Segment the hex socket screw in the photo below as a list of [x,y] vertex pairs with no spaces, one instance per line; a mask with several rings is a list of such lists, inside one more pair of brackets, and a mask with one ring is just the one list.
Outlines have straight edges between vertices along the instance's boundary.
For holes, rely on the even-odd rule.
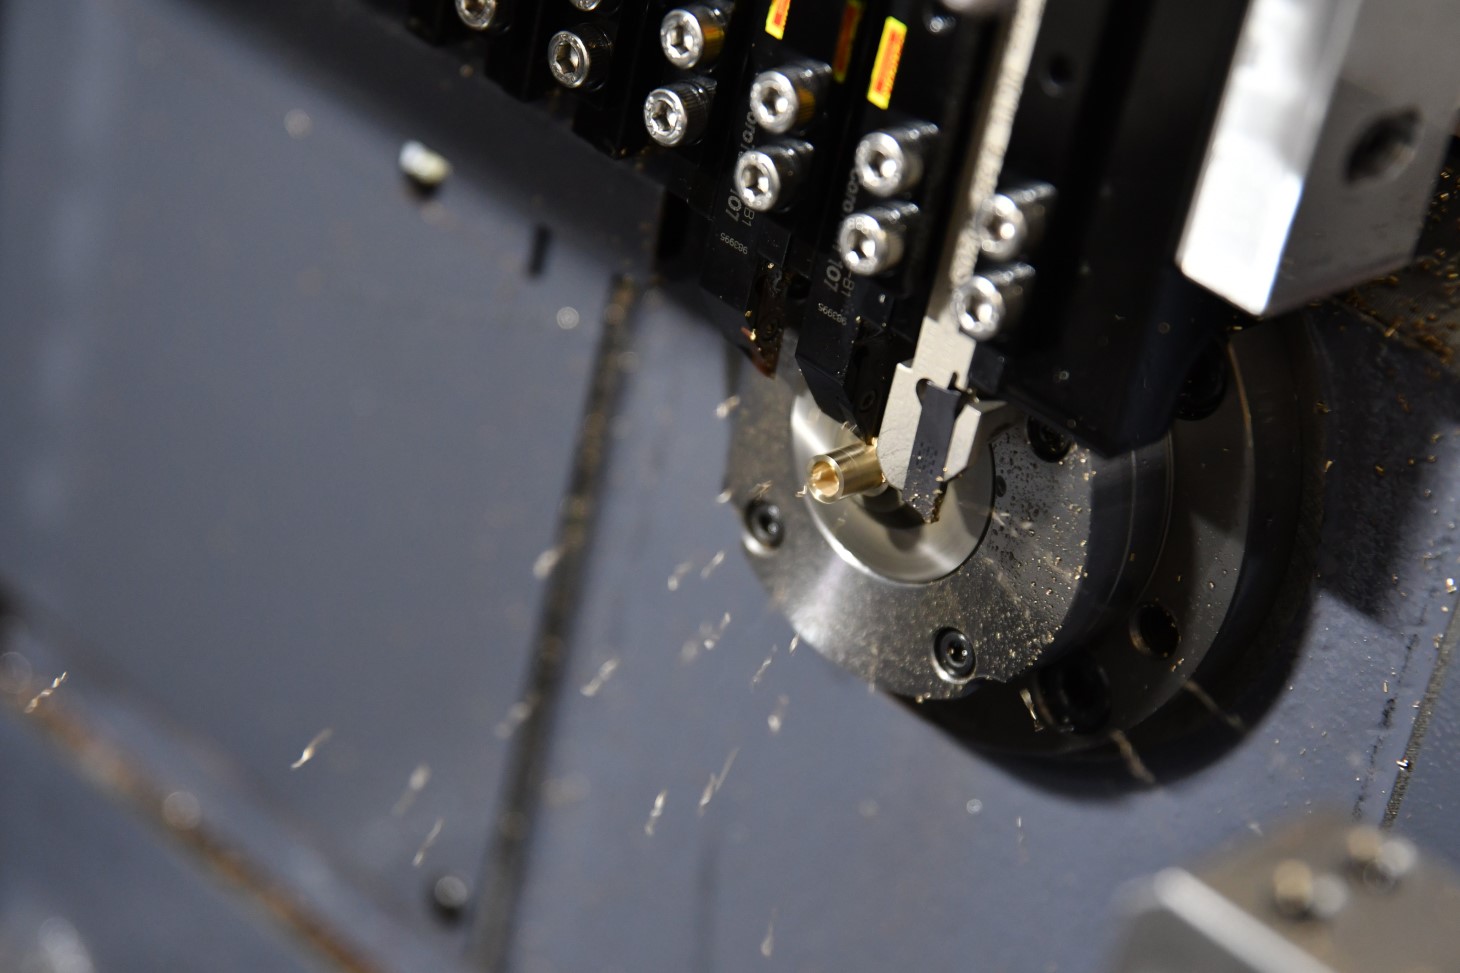
[[607,75],[612,52],[612,43],[603,31],[589,24],[570,30],[559,31],[551,38],[548,49],[548,63],[551,74],[558,83],[569,89],[584,90],[597,87]]
[[659,29],[661,48],[667,60],[679,69],[706,68],[713,66],[723,49],[728,19],[725,11],[718,7],[697,3],[671,10],[664,16]]
[[667,147],[674,147],[695,142],[703,135],[708,121],[713,95],[713,86],[695,79],[673,83],[653,90],[646,99],[643,111],[646,131],[657,144]]
[[919,209],[912,202],[873,207],[853,214],[842,221],[837,234],[837,251],[844,265],[853,273],[863,276],[871,276],[890,270],[902,260],[906,247],[908,227],[919,218]]
[[455,9],[461,22],[470,29],[477,31],[486,31],[494,26],[501,6],[498,0],[455,0]]
[[766,212],[787,207],[793,203],[813,159],[813,149],[808,143],[794,141],[778,141],[742,153],[737,160],[733,172],[733,181],[737,194],[747,207],[758,212]]
[[1008,262],[1025,255],[1037,245],[1042,235],[1048,213],[1056,195],[1053,187],[1044,183],[1032,183],[1001,190],[983,202],[976,217],[982,255],[993,261]]
[[963,333],[976,340],[989,340],[1004,332],[1016,323],[1023,309],[1035,273],[1033,268],[1025,264],[1015,264],[1004,267],[991,268],[974,275],[967,283],[956,290],[952,300],[952,308],[954,319]]
[[806,127],[816,116],[819,104],[831,74],[831,67],[821,62],[804,61],[765,71],[756,76],[751,85],[750,96],[751,113],[760,127],[773,134],[785,134]]
[[885,198],[904,193],[916,186],[924,175],[927,159],[936,141],[938,130],[934,124],[902,126],[875,131],[863,136],[854,152],[855,170],[860,184],[871,194]]

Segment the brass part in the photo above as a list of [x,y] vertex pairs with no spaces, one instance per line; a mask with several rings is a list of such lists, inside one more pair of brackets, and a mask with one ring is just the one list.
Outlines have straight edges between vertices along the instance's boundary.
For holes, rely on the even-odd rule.
[[813,457],[808,468],[806,488],[812,497],[821,503],[832,503],[849,496],[868,494],[884,490],[886,483],[874,446],[859,441]]

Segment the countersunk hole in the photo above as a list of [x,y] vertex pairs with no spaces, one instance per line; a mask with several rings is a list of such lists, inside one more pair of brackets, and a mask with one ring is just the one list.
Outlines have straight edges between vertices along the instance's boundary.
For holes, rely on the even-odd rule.
[[976,665],[976,654],[972,643],[964,633],[954,628],[945,628],[938,631],[934,637],[933,651],[935,663],[943,676],[951,681],[961,682],[973,676]]
[[1048,462],[1058,462],[1069,453],[1073,445],[1072,440],[1061,432],[1031,417],[1027,422],[1026,433],[1030,446],[1039,458]]
[[1075,79],[1075,68],[1072,60],[1066,55],[1057,53],[1050,58],[1046,64],[1042,75],[1041,84],[1046,93],[1051,96],[1059,96]]
[[1156,602],[1149,602],[1136,610],[1131,617],[1131,638],[1136,647],[1150,654],[1163,659],[1169,658],[1175,653],[1180,641],[1180,631],[1175,619],[1165,607]]
[[785,528],[781,510],[776,504],[762,499],[753,500],[747,507],[744,519],[746,530],[754,548],[761,553],[767,553],[779,547],[784,539]]
[[1063,733],[1092,734],[1100,731],[1109,723],[1112,707],[1108,677],[1102,667],[1087,652],[1076,652],[1040,671],[1036,679],[1039,707],[1054,727]]
[[1412,109],[1386,115],[1371,123],[1359,137],[1350,153],[1347,169],[1347,177],[1350,183],[1392,177],[1404,168],[1413,158],[1420,131],[1420,114]]

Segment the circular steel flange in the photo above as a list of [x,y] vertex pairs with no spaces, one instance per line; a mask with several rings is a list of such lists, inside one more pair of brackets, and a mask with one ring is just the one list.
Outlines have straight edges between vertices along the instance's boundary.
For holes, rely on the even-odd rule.
[[[852,435],[814,409],[787,348],[773,380],[745,369],[727,475],[736,504],[773,503],[781,514],[778,544],[747,543],[755,571],[798,632],[823,655],[879,688],[920,701],[976,696],[958,707],[965,730],[1023,749],[1072,749],[1098,742],[1144,719],[1176,694],[1213,648],[1258,612],[1256,575],[1271,565],[1265,540],[1285,537],[1297,509],[1297,425],[1283,344],[1255,331],[1236,336],[1230,350],[1231,391],[1217,410],[1200,421],[1176,423],[1166,441],[1110,460],[1076,447],[1056,460],[1030,440],[1023,418],[999,432],[948,491],[938,523],[924,529],[873,496],[822,504],[803,494],[808,457],[849,441]],[[966,636],[974,649],[973,673],[954,678],[938,657],[949,630]]]

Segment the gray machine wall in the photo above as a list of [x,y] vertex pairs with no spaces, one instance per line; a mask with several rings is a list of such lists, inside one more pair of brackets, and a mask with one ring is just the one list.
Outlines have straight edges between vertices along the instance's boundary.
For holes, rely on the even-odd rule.
[[[99,969],[474,969],[504,958],[516,970],[946,969],[1099,971],[1114,947],[1111,895],[1127,879],[1202,856],[1320,806],[1398,823],[1439,854],[1460,858],[1448,814],[1460,799],[1460,691],[1443,678],[1457,561],[1460,390],[1445,358],[1334,304],[1306,315],[1324,386],[1313,403],[1327,461],[1316,571],[1288,625],[1274,693],[1188,743],[1140,755],[1156,784],[1125,764],[1035,765],[970,750],[791,642],[740,553],[737,512],[717,502],[730,425],[716,414],[730,387],[724,342],[692,312],[645,283],[658,202],[652,187],[406,34],[394,20],[356,2],[208,4],[169,0],[6,0],[0,27],[0,575],[13,606],[0,682],[0,965],[16,969],[78,942]],[[417,198],[400,181],[394,154],[408,137],[443,148],[458,170],[435,199]],[[442,875],[462,877],[472,898],[460,913],[431,902]],[[63,670],[67,680],[29,714],[24,704]],[[291,770],[307,743],[328,729],[312,760]]]

